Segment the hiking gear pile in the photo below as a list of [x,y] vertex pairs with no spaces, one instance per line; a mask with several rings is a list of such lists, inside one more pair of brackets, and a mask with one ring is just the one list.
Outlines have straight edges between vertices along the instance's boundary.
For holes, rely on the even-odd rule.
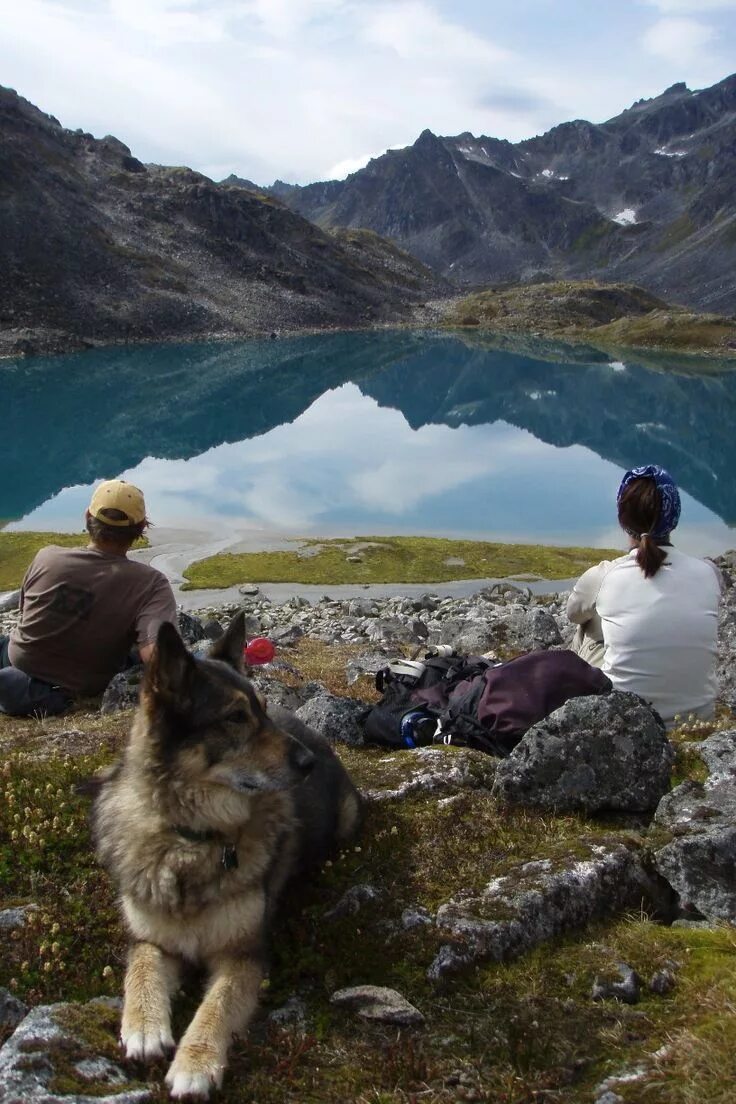
[[593,667],[569,650],[531,652],[500,664],[483,656],[427,653],[424,661],[398,660],[377,672],[376,685],[383,699],[363,715],[362,721],[367,742],[394,748],[411,748],[432,743],[476,748],[498,757],[509,755],[527,729],[573,697],[609,693],[612,682],[597,668]]

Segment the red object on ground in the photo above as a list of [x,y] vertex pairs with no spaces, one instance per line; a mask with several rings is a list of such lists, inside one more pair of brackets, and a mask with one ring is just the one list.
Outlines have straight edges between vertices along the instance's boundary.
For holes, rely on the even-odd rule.
[[275,654],[275,648],[273,644],[269,639],[262,637],[257,637],[250,640],[244,649],[245,662],[251,666],[264,664],[270,662],[273,658]]

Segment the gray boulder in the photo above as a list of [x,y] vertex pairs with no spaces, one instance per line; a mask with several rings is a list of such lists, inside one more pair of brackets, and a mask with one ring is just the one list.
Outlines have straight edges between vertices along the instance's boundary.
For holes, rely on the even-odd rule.
[[717,778],[736,779],[736,730],[732,730],[716,732],[698,745],[698,752],[708,767],[710,774],[709,782],[714,782]]
[[510,803],[560,810],[579,810],[590,812],[607,809],[638,812],[653,810],[668,788],[674,753],[661,720],[639,696],[618,691],[602,696],[588,696],[571,699],[545,719],[530,728],[509,757],[499,763],[493,792],[499,798]]
[[395,644],[407,642],[416,642],[416,637],[410,625],[396,618],[375,618],[370,621],[366,628],[366,635],[369,640],[375,643],[382,643]]
[[362,727],[359,722],[359,718],[366,708],[365,704],[356,700],[335,695],[326,690],[322,690],[294,712],[297,717],[320,733],[332,743],[342,743],[352,746],[362,746],[365,741]]
[[[454,795],[467,790],[491,789],[495,776],[498,760],[484,753],[469,748],[452,749],[441,746],[426,746],[413,751],[398,751],[373,764],[373,788],[365,791],[365,796],[371,801],[402,800],[407,797],[423,793],[435,795]],[[381,784],[381,770],[384,774],[385,782]]]
[[21,593],[20,588],[12,591],[0,594],[0,613],[14,612],[20,608],[20,597]]
[[178,626],[179,632],[184,642],[188,645],[192,645],[200,641],[209,639],[203,624],[197,617],[180,610],[178,613]]
[[377,617],[379,614],[379,608],[375,601],[368,599],[358,598],[349,601],[347,609],[348,614],[352,617]]
[[592,987],[591,996],[593,1000],[616,999],[628,1004],[635,1004],[640,1000],[641,980],[633,968],[624,963],[617,963],[618,978],[614,979],[603,976],[596,976]]
[[277,627],[271,630],[269,635],[271,640],[275,646],[289,646],[294,644],[305,635],[304,630],[299,624],[290,624],[283,626]]
[[423,1014],[396,990],[390,988],[368,985],[363,985],[339,990],[333,993],[330,999],[333,1005],[351,1009],[364,1019],[404,1026],[420,1025],[424,1022]]
[[379,900],[382,895],[380,890],[366,883],[362,883],[353,886],[346,890],[334,907],[324,914],[324,919],[328,921],[335,920],[348,915],[356,915],[363,906]]
[[103,694],[100,709],[101,714],[109,714],[121,710],[134,708],[138,704],[140,690],[144,669],[143,665],[139,664],[115,675],[106,688]]
[[352,685],[361,678],[365,677],[373,681],[377,671],[384,667],[390,662],[390,658],[385,654],[377,652],[371,652],[352,657],[346,664],[346,678],[348,685]]
[[[97,999],[84,1005],[64,1004],[36,1007],[29,1012],[0,1050],[0,1100],[7,1103],[25,1101],[42,1104],[138,1104],[151,1098],[151,1090],[132,1083],[129,1075],[107,1055],[100,1054],[96,1044],[86,1038],[87,1033],[81,1025],[86,1022],[90,1025],[90,1039],[109,1034],[111,1054],[116,1050],[115,1032],[119,1015],[116,1002]],[[77,1090],[66,1088],[62,1096],[55,1087],[56,1078],[63,1073],[66,1084],[77,1081]]]
[[559,646],[563,641],[555,618],[545,608],[533,606],[529,608],[517,602],[505,606],[481,605],[474,609],[470,618],[461,623],[446,622],[440,632],[435,631],[429,636],[434,644],[441,638],[444,642],[452,643],[459,651],[475,654],[482,654],[490,650],[502,649],[513,652],[525,652]]
[[656,822],[674,833],[675,838],[655,852],[654,861],[657,870],[667,881],[678,896],[681,909],[688,911],[695,910],[710,921],[736,922],[736,790],[731,780],[720,780],[711,785],[690,781],[684,782],[662,800],[655,816]]
[[502,961],[517,956],[566,931],[582,928],[594,918],[649,900],[652,882],[646,873],[636,852],[620,844],[610,847],[584,840],[580,844],[587,850],[588,858],[576,853],[559,859],[529,862],[511,874],[495,878],[476,895],[461,894],[440,907],[436,917],[437,928],[452,940],[441,947],[428,970],[428,977],[434,981],[485,960]]
[[6,932],[23,929],[27,925],[29,913],[34,912],[38,910],[38,906],[33,903],[0,910],[0,932]]
[[5,988],[0,988],[0,1029],[5,1028],[15,1028],[28,1013],[28,1006],[23,1002],[17,998]]

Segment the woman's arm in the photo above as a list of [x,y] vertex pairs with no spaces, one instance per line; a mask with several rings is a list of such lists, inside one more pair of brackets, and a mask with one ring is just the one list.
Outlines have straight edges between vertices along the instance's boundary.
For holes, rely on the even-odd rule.
[[585,624],[596,613],[596,601],[602,582],[611,566],[613,561],[600,561],[602,562],[589,569],[579,578],[570,595],[567,605],[567,615],[570,621],[576,624]]

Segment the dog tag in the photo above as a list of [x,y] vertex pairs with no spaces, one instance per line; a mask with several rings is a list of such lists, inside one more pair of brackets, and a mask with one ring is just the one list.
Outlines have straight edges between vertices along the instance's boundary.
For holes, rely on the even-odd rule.
[[238,859],[236,849],[234,845],[227,844],[223,846],[221,858],[221,863],[224,869],[228,871],[238,868]]

